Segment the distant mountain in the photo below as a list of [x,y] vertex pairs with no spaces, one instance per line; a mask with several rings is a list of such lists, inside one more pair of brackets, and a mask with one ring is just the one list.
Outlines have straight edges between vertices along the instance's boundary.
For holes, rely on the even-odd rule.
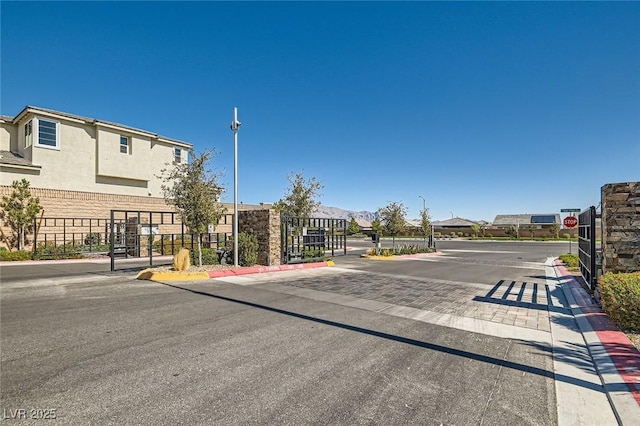
[[325,206],[321,205],[316,209],[312,215],[314,217],[325,218],[349,219],[353,218],[357,220],[357,221],[362,220],[367,222],[371,222],[377,217],[377,213],[368,211],[354,211],[341,209],[341,208]]

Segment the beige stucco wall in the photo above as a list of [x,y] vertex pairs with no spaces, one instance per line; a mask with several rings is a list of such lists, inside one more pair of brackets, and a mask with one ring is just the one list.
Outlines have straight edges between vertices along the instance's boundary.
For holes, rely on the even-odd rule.
[[[2,148],[18,152],[35,165],[42,166],[39,170],[29,170],[4,166],[0,170],[2,185],[9,185],[15,180],[26,178],[31,184],[32,188],[52,189],[147,197],[162,197],[161,180],[157,177],[162,169],[173,163],[174,148],[178,146],[154,137],[153,135],[99,123],[90,123],[46,115],[41,117],[58,123],[58,148],[38,146],[35,142],[28,148],[24,148],[24,126],[29,120],[40,119],[40,114],[28,113],[15,125],[5,122],[0,123],[1,130]],[[127,154],[120,152],[120,135],[129,137],[131,149]],[[182,148],[182,161],[187,162],[187,146]]]
[[12,124],[0,119],[0,150],[5,150],[9,151],[13,149],[11,145],[11,140],[16,140],[17,134],[17,130],[16,126],[12,125]]

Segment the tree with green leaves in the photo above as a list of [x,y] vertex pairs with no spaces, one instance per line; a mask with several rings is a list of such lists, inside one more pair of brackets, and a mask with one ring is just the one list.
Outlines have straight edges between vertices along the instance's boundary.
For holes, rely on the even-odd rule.
[[377,234],[382,235],[383,231],[383,226],[381,220],[377,217],[372,221],[371,228],[372,226],[372,231]]
[[549,227],[549,231],[552,237],[557,238],[559,238],[560,225],[558,223],[554,223]]
[[349,235],[353,235],[359,233],[360,231],[360,227],[355,219],[356,218],[351,218],[350,222],[349,223],[347,231]]
[[406,229],[406,220],[407,208],[400,202],[391,202],[386,206],[379,209],[378,214],[381,219],[385,233],[393,237],[393,247],[395,250],[395,237]]
[[479,224],[475,223],[471,225],[471,231],[474,237],[478,237],[479,233],[480,233],[481,227]]
[[191,151],[192,162],[186,163],[181,163],[161,171],[161,178],[163,182],[161,187],[167,204],[173,205],[192,234],[197,236],[199,266],[202,266],[202,258],[201,235],[207,232],[209,224],[217,225],[220,219],[225,214],[226,209],[219,201],[224,189],[218,184],[219,174],[208,169],[208,165],[216,151],[208,150],[197,156]]
[[0,217],[4,222],[5,226],[9,226],[14,234],[9,238],[3,237],[10,251],[15,247],[19,250],[23,250],[28,242],[27,235],[34,231],[34,223],[37,216],[44,208],[40,205],[39,197],[33,197],[29,189],[30,183],[25,179],[13,181],[12,186],[12,193],[8,196],[2,196]]
[[537,228],[535,224],[530,224],[528,225],[528,229],[530,232],[531,238],[534,238],[535,236],[535,232]]
[[306,180],[302,172],[297,173],[291,173],[287,176],[290,186],[284,196],[274,204],[274,208],[287,216],[304,217],[310,217],[313,212],[321,203],[316,199],[320,196],[319,191],[324,187],[314,176]]
[[421,222],[420,230],[425,240],[430,236],[432,231],[431,218],[429,214],[429,209],[425,207],[421,210],[420,214]]

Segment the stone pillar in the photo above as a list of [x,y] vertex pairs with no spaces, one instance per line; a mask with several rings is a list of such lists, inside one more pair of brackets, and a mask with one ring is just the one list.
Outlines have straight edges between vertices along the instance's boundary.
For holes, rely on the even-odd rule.
[[612,272],[631,272],[640,271],[640,181],[604,185],[601,190],[602,212],[602,263],[603,273]]
[[258,238],[258,264],[267,266],[280,265],[281,237],[281,230],[280,213],[273,209],[264,209],[260,210],[239,210],[239,214],[238,218],[239,224],[239,232],[246,232],[253,233]]

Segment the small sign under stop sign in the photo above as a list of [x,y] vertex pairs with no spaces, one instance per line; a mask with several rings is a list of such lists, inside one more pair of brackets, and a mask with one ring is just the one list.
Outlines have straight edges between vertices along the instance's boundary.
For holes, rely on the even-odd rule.
[[577,226],[578,224],[578,220],[576,217],[570,216],[568,216],[564,218],[563,223],[565,227],[569,228],[573,228]]

